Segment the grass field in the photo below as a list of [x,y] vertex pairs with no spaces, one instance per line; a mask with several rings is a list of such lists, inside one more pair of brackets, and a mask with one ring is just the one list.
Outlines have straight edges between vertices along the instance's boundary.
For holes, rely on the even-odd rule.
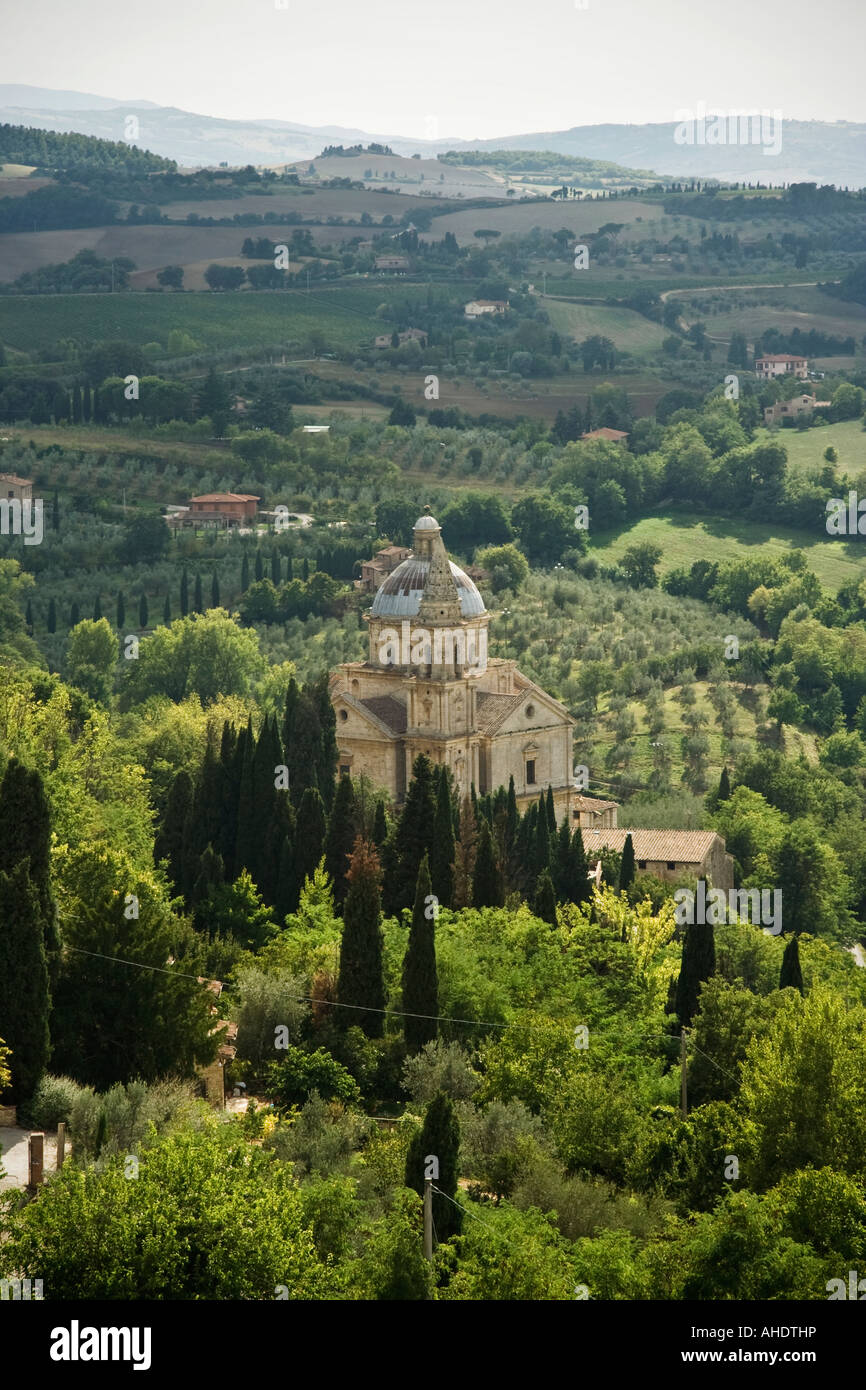
[[[763,430],[756,431],[758,439],[771,438],[785,447],[792,472],[810,468],[821,468],[824,464],[823,453],[829,445],[835,447],[839,457],[837,466],[854,477],[866,469],[866,434],[860,420],[849,420],[804,431],[786,429],[774,434]],[[815,391],[820,391],[822,383],[813,383]]]
[[526,235],[534,226],[554,231],[566,227],[577,235],[593,233],[607,222],[630,223],[640,218],[646,221],[659,216],[659,206],[637,200],[593,200],[560,203],[543,200],[530,203],[519,203],[503,206],[461,210],[436,217],[429,231],[422,235],[425,240],[440,240],[446,232],[452,232],[460,245],[470,244],[477,229],[486,227],[499,230],[504,238],[509,235]]
[[[793,286],[784,290],[742,291],[746,303],[723,313],[709,312],[704,321],[711,336],[729,339],[734,331],[744,332],[750,342],[767,328],[775,328],[782,332],[790,332],[796,327],[804,331],[814,330],[844,338],[852,335],[859,344],[866,333],[866,307],[844,301],[822,293],[816,288]],[[686,313],[687,318],[698,316]]]
[[663,551],[658,571],[662,575],[675,568],[687,567],[699,559],[721,562],[759,555],[777,558],[798,547],[806,553],[808,564],[825,588],[833,592],[850,580],[866,578],[866,542],[857,539],[849,541],[831,540],[816,533],[749,521],[691,519],[682,515],[669,514],[640,520],[632,526],[616,533],[600,533],[593,538],[593,554],[604,564],[616,563],[629,546],[644,542],[656,543]]
[[632,310],[591,305],[567,303],[548,298],[543,301],[553,329],[578,341],[597,334],[610,338],[618,349],[638,355],[657,353],[668,331]]

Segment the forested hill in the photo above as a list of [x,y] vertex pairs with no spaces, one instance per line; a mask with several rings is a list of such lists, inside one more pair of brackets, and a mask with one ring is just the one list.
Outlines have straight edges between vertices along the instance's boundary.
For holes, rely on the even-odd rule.
[[74,132],[64,134],[23,126],[0,123],[0,163],[31,165],[53,172],[74,172],[90,170],[113,170],[130,174],[174,171],[176,162],[122,141],[110,141]]

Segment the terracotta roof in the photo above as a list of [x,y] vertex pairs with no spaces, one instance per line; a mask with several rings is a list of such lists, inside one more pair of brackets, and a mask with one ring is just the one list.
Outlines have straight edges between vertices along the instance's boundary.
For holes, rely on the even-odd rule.
[[511,712],[521,704],[525,697],[525,692],[521,690],[513,694],[498,694],[478,690],[476,707],[477,713],[477,727],[479,732],[486,735],[491,735],[498,729]]
[[407,708],[392,696],[377,696],[362,699],[359,703],[366,708],[395,734],[405,733],[407,726]]
[[614,429],[607,427],[601,427],[599,428],[582,434],[581,439],[603,439],[615,442],[628,438],[628,432]]
[[598,814],[610,809],[617,809],[619,804],[614,801],[598,799],[584,796],[577,797],[576,806],[581,811],[586,811]]
[[12,484],[14,486],[32,486],[34,482],[30,479],[26,479],[13,474],[4,473],[0,473],[0,482]]
[[241,502],[250,500],[257,501],[261,499],[258,495],[229,493],[211,493],[197,496],[190,498],[191,502],[223,502],[227,501],[232,502]]
[[603,847],[622,853],[627,835],[631,835],[636,859],[647,861],[671,861],[698,865],[707,855],[716,840],[720,838],[715,832],[708,831],[601,828],[597,831],[592,830],[585,840],[585,847],[588,853]]
[[760,362],[808,361],[806,356],[797,354],[781,353],[779,354],[766,354],[756,360]]

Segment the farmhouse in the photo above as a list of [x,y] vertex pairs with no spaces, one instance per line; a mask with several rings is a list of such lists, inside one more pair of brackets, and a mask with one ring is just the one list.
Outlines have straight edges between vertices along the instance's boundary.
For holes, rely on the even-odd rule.
[[623,443],[629,436],[629,432],[614,429],[607,427],[601,427],[601,428],[586,432],[581,435],[581,439],[586,440],[597,439],[601,439],[619,443]]
[[[399,346],[403,345],[407,342],[415,340],[420,342],[422,346],[426,346],[427,335],[422,329],[410,328],[398,334]],[[383,334],[376,337],[374,341],[375,348],[380,349],[389,348],[392,344],[392,334]]]
[[407,257],[399,255],[383,255],[375,258],[374,264],[376,270],[383,271],[401,272],[405,273],[409,268],[409,261]]
[[464,316],[471,318],[477,318],[487,315],[497,315],[504,314],[509,306],[509,301],[489,300],[472,300],[464,306]]
[[830,409],[831,401],[818,401],[815,397],[804,393],[786,401],[779,401],[764,409],[764,421],[768,426],[786,419],[796,419],[803,415],[811,416],[816,409]]
[[[518,804],[523,810],[550,786],[558,819],[570,818],[576,795],[572,767],[572,719],[566,708],[518,670],[514,660],[486,659],[487,631],[490,617],[474,581],[447,557],[438,522],[427,512],[415,522],[412,551],[382,580],[365,620],[369,626],[368,659],[341,664],[331,677],[330,695],[337,719],[338,771],[356,777],[365,772],[376,784],[387,787],[395,804],[404,799],[415,757],[421,754],[450,768],[460,795],[468,794],[473,785],[481,795],[507,784],[513,774]],[[466,661],[470,652],[483,654],[483,661]]]
[[586,834],[581,826],[589,864],[597,863],[602,848],[621,853],[628,835],[632,837],[637,872],[649,872],[666,881],[673,881],[681,877],[708,878],[714,887],[727,890],[734,886],[732,856],[727,853],[724,840],[715,832],[690,830],[659,830],[595,827]]
[[808,358],[789,354],[764,355],[757,359],[755,364],[757,376],[761,379],[772,379],[779,376],[792,375],[799,379],[806,379],[808,375]]
[[0,478],[0,496],[9,499],[16,499],[20,501],[32,500],[32,490],[33,484],[32,480],[25,479],[12,474],[1,473]]
[[354,587],[362,592],[373,593],[378,589],[385,578],[390,573],[411,554],[410,548],[394,545],[390,545],[377,553],[372,559],[361,562],[361,578],[354,580]]
[[575,799],[572,813],[574,825],[579,826],[585,839],[588,833],[598,829],[617,828],[618,803],[611,801],[579,795]]
[[187,520],[193,524],[213,524],[229,526],[239,524],[245,521],[255,520],[258,503],[260,499],[257,495],[228,493],[210,493],[190,498]]

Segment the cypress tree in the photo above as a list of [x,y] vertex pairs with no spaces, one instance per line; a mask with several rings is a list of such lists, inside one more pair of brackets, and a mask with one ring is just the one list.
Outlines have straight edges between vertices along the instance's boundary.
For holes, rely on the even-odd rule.
[[717,795],[717,801],[722,802],[730,799],[731,791],[730,780],[728,770],[726,766],[724,766],[721,773]]
[[347,876],[349,885],[344,904],[337,995],[338,1003],[348,1006],[337,1010],[339,1024],[345,1029],[358,1025],[368,1037],[382,1037],[384,1033],[384,1017],[382,1013],[363,1010],[385,1010],[385,996],[383,961],[383,937],[381,928],[380,869],[378,857],[372,844],[357,837]]
[[215,852],[212,845],[208,844],[199,860],[199,866],[190,897],[190,905],[194,907],[194,924],[198,930],[202,930],[204,926],[200,909],[207,904],[212,889],[220,886],[224,881],[224,866],[221,856]]
[[380,851],[388,836],[388,827],[384,800],[380,798],[376,804],[372,833],[372,840],[378,851]]
[[532,855],[532,873],[533,885],[536,886],[538,879],[543,871],[550,868],[551,856],[550,834],[544,795],[540,794],[534,828]]
[[174,778],[168,795],[163,822],[154,844],[154,860],[157,864],[164,859],[168,861],[168,875],[177,892],[181,890],[183,879],[183,846],[184,834],[193,806],[193,786],[191,778],[185,770],[181,770]]
[[536,916],[554,926],[558,925],[556,906],[556,895],[551,874],[549,869],[545,869],[539,876],[534,900],[533,911]]
[[182,618],[187,616],[189,611],[188,577],[186,567],[182,571],[180,586],[180,614]]
[[476,907],[495,907],[503,905],[504,895],[500,867],[497,860],[490,826],[486,819],[482,819],[475,861],[472,884],[472,904]]
[[557,831],[556,816],[552,788],[549,784],[547,791],[546,804],[546,809],[549,837],[552,840]]
[[84,422],[87,423],[91,422],[92,414],[91,389],[89,383],[85,383],[82,394],[82,417]]
[[201,614],[203,611],[203,596],[201,576],[198,572],[195,577],[194,590],[194,599],[193,606],[194,612]]
[[149,619],[149,608],[146,593],[142,591],[139,602],[139,628],[143,629],[147,628]]
[[428,1157],[434,1156],[438,1161],[439,1178],[434,1180],[432,1198],[432,1211],[434,1230],[438,1241],[445,1241],[462,1230],[463,1212],[456,1202],[460,1132],[454,1104],[441,1090],[429,1104],[421,1130],[413,1136],[406,1154],[405,1185],[423,1196]]
[[263,558],[260,549],[257,548],[256,551],[254,572],[255,574],[255,580],[258,584],[263,578],[264,574]]
[[34,625],[32,603],[28,599],[25,610],[25,622],[28,632],[32,634]]
[[118,590],[116,598],[116,625],[118,632],[122,633],[125,625],[125,597],[122,590]]
[[572,835],[573,889],[575,896],[570,900],[577,904],[581,904],[590,900],[592,889],[589,879],[589,862],[585,851],[581,829],[578,824]]
[[241,592],[245,593],[249,587],[250,581],[249,556],[247,551],[244,551],[241,569]]
[[345,774],[340,777],[329,819],[324,846],[326,871],[332,880],[335,906],[340,908],[344,901],[348,887],[346,875],[358,830],[355,794],[351,778]]
[[9,1101],[17,1106],[30,1099],[47,1064],[49,1053],[49,1018],[50,1006],[49,977],[45,946],[45,927],[36,887],[29,874],[27,861],[22,859],[10,873],[0,872],[0,1013],[4,1041],[12,1051],[9,1060],[11,1076]]
[[293,580],[294,576],[293,565],[293,559],[290,553],[286,558],[286,582],[289,583]]
[[433,834],[433,842],[430,863],[432,890],[441,907],[450,908],[453,900],[454,880],[455,843],[453,826],[452,803],[447,770],[443,764],[440,771]]
[[52,596],[49,601],[48,607],[47,624],[47,631],[52,634],[56,632],[56,605],[55,600]]
[[102,613],[100,595],[97,593],[94,600],[93,611],[93,621],[96,622],[102,619]]
[[271,579],[275,586],[279,586],[282,582],[281,563],[279,552],[275,549],[271,555]]
[[427,1043],[434,1041],[438,1033],[438,983],[435,948],[435,904],[431,903],[431,880],[426,853],[420,866],[407,948],[403,963],[402,982],[403,1031],[407,1050],[417,1051]]
[[781,966],[779,985],[780,990],[789,987],[797,989],[803,996],[805,992],[799,954],[798,935],[794,934],[786,945]]
[[338,751],[336,732],[336,717],[329,691],[329,675],[326,670],[308,690],[316,714],[320,733],[316,748],[316,779],[326,810],[330,811],[334,798]]
[[80,385],[76,384],[73,389],[72,400],[72,422],[79,425],[82,421],[82,394]]
[[509,879],[514,877],[514,850],[520,822],[520,817],[516,797],[513,773],[509,778],[506,802],[505,827],[505,847]]
[[215,570],[212,575],[211,586],[211,607],[215,609],[221,607],[220,598],[220,588],[218,576]]
[[171,622],[171,605],[169,592],[167,591],[166,593],[163,610],[163,623],[165,626],[169,626]]
[[620,867],[618,890],[623,893],[633,883],[635,876],[635,859],[634,848],[631,834],[628,833],[624,844]]
[[80,613],[78,601],[73,601],[70,611],[70,628],[77,626],[80,620]]
[[453,903],[456,908],[470,907],[472,896],[472,885],[476,855],[477,841],[477,825],[470,797],[464,796],[459,821],[459,834],[455,846],[455,878]]
[[390,866],[385,882],[385,911],[390,917],[413,902],[421,860],[425,853],[431,855],[436,809],[433,786],[433,768],[428,758],[422,754],[413,762],[412,777],[394,839],[394,865]]
[[323,856],[327,825],[325,809],[320,793],[315,787],[304,790],[297,815],[294,846],[295,904],[299,901],[305,880],[313,875]]
[[54,490],[52,505],[52,529],[56,532],[59,528],[59,494],[57,489]]
[[11,874],[20,863],[24,863],[37,895],[38,906],[42,918],[49,971],[53,980],[56,970],[59,943],[56,921],[56,910],[51,887],[51,824],[50,811],[41,775],[37,770],[28,768],[11,756],[0,784],[0,871]]
[[698,1008],[700,988],[715,972],[715,954],[713,924],[709,923],[692,923],[687,926],[683,942],[681,966],[676,988],[675,1001],[675,1011],[682,1027],[689,1026]]
[[255,878],[256,857],[261,831],[260,810],[256,802],[256,791],[253,767],[256,749],[251,717],[237,744],[236,759],[237,785],[238,789],[235,849],[235,858],[233,868],[233,877],[237,877],[244,868]]
[[558,902],[570,902],[575,900],[570,895],[573,890],[573,861],[571,851],[571,838],[569,828],[568,818],[565,817],[557,835],[553,859],[553,879]]
[[310,575],[309,557],[304,557],[302,564],[302,579],[304,583],[308,582]]

